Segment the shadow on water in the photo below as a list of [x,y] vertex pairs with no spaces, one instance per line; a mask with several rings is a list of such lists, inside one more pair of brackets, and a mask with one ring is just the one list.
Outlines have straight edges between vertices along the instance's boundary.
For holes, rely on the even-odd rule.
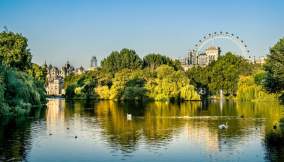
[[279,123],[276,128],[276,129],[271,130],[265,137],[265,140],[264,140],[267,153],[266,154],[266,159],[270,161],[276,162],[280,161],[284,161],[284,118],[283,118],[281,119],[280,119]]
[[43,118],[45,114],[45,109],[36,109],[31,112],[30,116],[19,116],[16,118],[10,118],[6,117],[0,118],[0,161],[25,161],[28,154],[31,149],[32,138],[31,135],[32,129],[31,131],[32,124],[37,123],[39,123]]

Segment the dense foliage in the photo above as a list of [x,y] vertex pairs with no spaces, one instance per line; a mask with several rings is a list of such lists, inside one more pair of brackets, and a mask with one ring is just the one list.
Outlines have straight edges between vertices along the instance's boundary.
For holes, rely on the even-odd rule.
[[46,79],[47,73],[47,69],[46,65],[44,66],[39,66],[38,64],[32,63],[31,69],[30,67],[27,71],[27,73],[31,76],[33,76],[36,80],[45,81]]
[[142,68],[142,65],[143,63],[141,59],[136,53],[134,50],[127,49],[123,49],[119,52],[117,51],[113,51],[108,57],[103,60],[102,59],[101,65],[102,69],[107,72],[113,74],[118,71],[125,68],[132,69],[138,69]]
[[189,80],[186,75],[181,69],[182,69],[180,62],[159,54],[150,54],[144,57],[143,62],[134,50],[122,49],[120,52],[114,51],[105,59],[101,63],[102,68],[98,68],[92,71],[79,75],[72,75],[65,78],[66,98],[85,99],[92,98],[112,100],[186,100],[200,100],[200,96],[195,90],[194,86],[190,85]]
[[[103,70],[100,69],[80,75],[67,77],[65,84],[66,84],[66,96],[70,98],[87,98],[91,96],[99,99],[124,100],[192,100],[200,100],[200,97],[193,86],[189,84],[189,80],[184,72],[179,70],[177,71],[172,67],[166,65],[162,65],[155,70],[154,71],[148,68],[132,70],[133,69],[123,69],[117,72],[113,77],[109,74],[104,73]],[[86,94],[86,90],[85,90],[87,80],[89,80],[85,78],[89,78],[94,84],[94,86],[88,86],[88,90],[93,92],[90,94]]]
[[189,80],[186,75],[185,72],[179,70],[175,72],[174,68],[170,67],[166,65],[161,65],[163,66],[158,67],[152,76],[148,78],[149,81],[147,82],[146,87],[148,92],[148,96],[153,99],[156,100],[200,100],[200,96],[199,95],[196,91],[194,87],[195,86],[190,85]]
[[273,46],[270,50],[270,55],[269,53],[267,60],[266,58],[266,63],[264,67],[266,72],[267,76],[266,75],[265,85],[268,91],[273,92],[282,92],[280,91],[284,90],[284,38],[281,38],[278,43]]
[[66,96],[70,98],[92,98],[118,100],[142,100],[146,99],[155,100],[200,100],[200,94],[204,97],[219,95],[221,89],[226,97],[236,97],[237,99],[246,101],[251,100],[273,100],[279,95],[275,94],[268,94],[262,87],[270,87],[269,91],[275,92],[283,89],[283,62],[283,39],[278,44],[273,47],[267,63],[265,67],[266,72],[255,72],[263,67],[259,65],[251,63],[242,57],[229,52],[222,56],[216,61],[205,67],[201,67],[197,66],[193,67],[186,72],[183,71],[179,62],[159,54],[151,54],[147,55],[141,60],[134,50],[123,49],[119,52],[115,51],[111,53],[108,57],[101,62],[102,68],[84,74],[68,76],[65,80]]
[[21,70],[25,70],[30,69],[32,56],[29,49],[26,47],[28,47],[27,38],[26,38],[20,34],[11,32],[1,32],[0,35],[0,59],[3,64],[10,67],[14,67]]
[[40,107],[46,102],[45,97],[45,90],[42,82],[34,79],[34,78],[23,72],[0,65],[0,83],[1,81],[0,88],[0,115],[7,115],[11,114],[12,115],[28,113],[32,108],[37,106]]
[[239,56],[237,56],[229,52],[223,56],[220,56],[220,58],[206,67],[195,67],[191,69],[187,72],[190,79],[191,83],[199,89],[200,89],[204,90],[207,95],[214,95],[218,94],[221,89],[223,90],[225,95],[228,96],[235,96],[236,94],[239,77],[241,75],[247,75],[251,74],[253,67],[248,61],[243,58]]
[[255,74],[247,76],[241,76],[238,83],[238,87],[236,99],[243,101],[270,101],[277,100],[278,96],[277,94],[271,94],[267,92],[266,91],[263,86],[265,74],[263,71],[259,71],[255,73]]
[[111,73],[105,73],[103,70],[99,69],[94,69],[96,70],[89,71],[80,75],[79,75],[72,74],[72,75],[66,77],[64,83],[64,87],[66,90],[66,96],[67,98],[80,99],[86,99],[95,98],[96,96],[94,89],[95,87],[99,86],[103,86],[110,87],[112,83],[111,81],[112,75]]
[[13,115],[29,113],[32,108],[36,107],[40,107],[47,102],[45,98],[46,94],[44,86],[44,81],[45,75],[44,70],[36,64],[32,64],[31,61],[32,56],[31,55],[29,49],[27,49],[27,39],[20,34],[11,32],[1,32],[0,35],[0,115]]
[[167,65],[171,66],[175,68],[175,70],[181,70],[182,68],[180,62],[177,60],[173,60],[166,56],[164,56],[160,54],[150,54],[146,55],[143,59],[143,66],[144,68],[147,67],[151,68],[152,70],[155,69],[161,65]]

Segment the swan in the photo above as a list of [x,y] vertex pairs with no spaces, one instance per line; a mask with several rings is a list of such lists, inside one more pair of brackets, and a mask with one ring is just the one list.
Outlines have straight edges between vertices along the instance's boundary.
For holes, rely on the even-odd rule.
[[218,126],[220,130],[221,129],[227,129],[229,127],[226,121],[226,124],[222,124]]
[[132,120],[132,115],[131,114],[127,114],[127,120]]

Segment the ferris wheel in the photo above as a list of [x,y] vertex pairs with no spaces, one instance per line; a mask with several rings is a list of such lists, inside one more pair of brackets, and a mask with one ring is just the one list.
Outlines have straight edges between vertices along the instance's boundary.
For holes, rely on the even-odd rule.
[[198,54],[199,54],[205,45],[212,41],[219,40],[228,40],[232,42],[239,48],[241,52],[242,53],[238,54],[246,58],[250,58],[250,50],[249,50],[247,45],[244,40],[243,40],[237,35],[232,33],[226,32],[222,32],[222,31],[220,32],[216,32],[210,33],[202,37],[195,45],[192,51],[193,53]]

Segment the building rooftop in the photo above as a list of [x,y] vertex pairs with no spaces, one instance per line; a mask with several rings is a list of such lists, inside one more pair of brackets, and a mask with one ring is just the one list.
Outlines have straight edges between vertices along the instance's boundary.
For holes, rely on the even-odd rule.
[[218,50],[218,47],[210,46],[212,47],[209,47],[205,50]]

